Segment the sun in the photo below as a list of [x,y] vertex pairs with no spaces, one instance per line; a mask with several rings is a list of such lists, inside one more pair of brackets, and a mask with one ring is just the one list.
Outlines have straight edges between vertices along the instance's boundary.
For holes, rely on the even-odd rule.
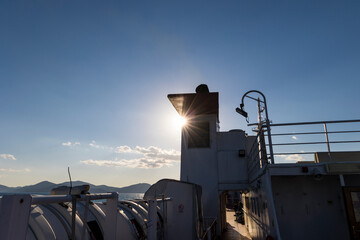
[[184,126],[186,125],[187,121],[188,120],[184,117],[179,115],[176,115],[176,118],[175,116],[173,121],[175,126],[176,127],[180,129]]

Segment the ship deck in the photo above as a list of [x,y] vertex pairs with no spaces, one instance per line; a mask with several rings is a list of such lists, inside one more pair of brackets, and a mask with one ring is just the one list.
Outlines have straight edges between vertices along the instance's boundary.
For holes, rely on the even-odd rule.
[[223,240],[251,240],[250,234],[248,232],[245,226],[239,223],[235,220],[235,214],[234,210],[230,209],[227,209],[226,212],[227,225],[226,229],[227,230],[222,233],[221,238]]

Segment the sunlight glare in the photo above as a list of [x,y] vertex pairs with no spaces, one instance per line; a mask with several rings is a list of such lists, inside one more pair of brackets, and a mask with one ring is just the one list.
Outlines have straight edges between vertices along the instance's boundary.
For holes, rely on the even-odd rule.
[[187,120],[185,117],[178,115],[174,118],[174,124],[177,128],[181,129],[185,124],[186,126]]

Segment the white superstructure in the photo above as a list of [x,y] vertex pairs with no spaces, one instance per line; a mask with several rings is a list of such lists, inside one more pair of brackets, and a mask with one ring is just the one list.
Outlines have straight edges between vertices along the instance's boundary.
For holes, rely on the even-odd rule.
[[[242,115],[248,116],[244,109],[244,98],[247,97],[258,102],[259,123],[249,125],[256,126],[254,135],[250,136],[240,129],[227,132],[219,132],[218,93],[209,92],[206,85],[199,85],[197,93],[171,94],[168,97],[179,114],[187,118],[188,122],[182,131],[181,181],[195,183],[202,186],[204,216],[216,218],[217,224],[217,233],[219,237],[226,227],[226,212],[225,208],[227,192],[234,191],[241,193],[246,226],[253,239],[360,239],[360,151],[359,120],[332,121],[278,124],[270,124],[268,117],[265,97],[260,91],[252,90],[244,94],[240,107],[235,110]],[[288,141],[295,136],[306,141]],[[249,94],[259,94],[262,99],[249,96]],[[286,159],[297,159],[298,161],[286,161]],[[261,116],[265,113],[265,119]]]

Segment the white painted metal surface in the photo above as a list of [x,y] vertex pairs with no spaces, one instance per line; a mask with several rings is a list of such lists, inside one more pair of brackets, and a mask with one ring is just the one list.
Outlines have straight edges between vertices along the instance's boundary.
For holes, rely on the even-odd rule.
[[115,240],[116,238],[117,214],[117,210],[118,194],[114,192],[112,198],[107,199],[106,203],[105,214],[106,216],[105,221],[104,238],[110,240]]
[[148,206],[149,204],[148,213],[148,229],[147,227],[148,235],[148,240],[157,240],[157,221],[158,223],[157,214],[157,204],[156,200],[148,200]]
[[2,197],[0,205],[0,229],[1,239],[7,240],[20,239],[25,239],[27,227],[29,219],[31,200],[31,195],[6,195]]

